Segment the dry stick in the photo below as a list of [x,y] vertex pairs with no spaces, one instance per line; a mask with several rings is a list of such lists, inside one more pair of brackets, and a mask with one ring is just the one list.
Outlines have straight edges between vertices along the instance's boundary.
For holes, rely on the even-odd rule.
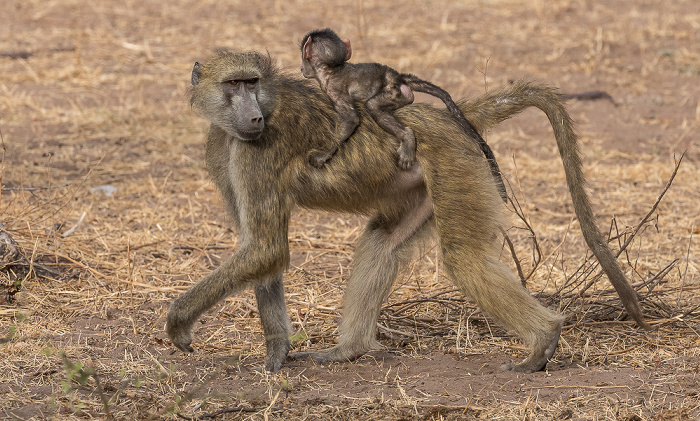
[[[635,290],[650,284],[653,282],[654,286],[661,282],[665,277],[678,263],[680,259],[675,259],[655,275],[649,279],[635,286]],[[662,302],[658,302],[652,301],[650,297],[651,290],[644,298],[648,301],[648,303],[658,309],[661,313],[665,313],[666,320],[651,321],[650,324],[657,324],[664,325],[672,322],[673,320],[669,318],[673,312]],[[623,309],[616,305],[597,300],[594,304],[598,306],[610,308],[621,312]],[[572,293],[566,295],[571,298],[570,303],[576,298],[593,297],[595,294],[585,294]],[[616,293],[614,287],[597,292],[595,295],[599,297]],[[596,317],[592,310],[587,310],[586,314],[592,314],[592,318]],[[571,305],[565,305],[566,309]],[[603,317],[600,313],[597,317]],[[590,325],[590,321],[585,324]],[[581,324],[577,321],[576,325]],[[604,309],[599,312],[604,312]]]
[[[123,280],[115,277],[114,281],[121,283],[131,284],[152,290],[161,291],[171,292],[175,290],[183,290],[189,288],[185,286],[179,287],[159,287],[147,284],[125,280]],[[67,256],[62,254],[56,253],[57,257],[65,259],[81,268],[85,269],[92,273],[92,274],[104,279],[110,279],[110,277],[93,268],[88,265],[71,258]]]
[[0,190],[5,191],[29,191],[29,192],[41,190],[47,190],[64,187],[69,186],[69,184],[60,184],[58,185],[49,186],[37,187],[4,187]]
[[84,220],[86,216],[86,211],[83,211],[83,212],[77,223],[71,228],[62,234],[63,238],[67,237],[74,233],[75,231],[81,224]]
[[127,259],[128,273],[128,277],[130,284],[130,304],[132,312],[132,324],[134,336],[138,334],[136,326],[136,313],[134,303],[134,293],[133,262],[131,258],[130,251],[130,235],[127,241]]
[[[639,289],[652,283],[657,284],[677,265],[679,259],[675,259],[652,277],[642,283],[635,285],[636,289]],[[610,294],[614,294],[617,292],[613,287],[593,293],[577,292],[568,293],[562,297],[567,298],[580,298],[597,296],[601,296]],[[597,303],[600,305],[613,307],[612,305],[603,303]],[[598,279],[597,275],[596,279]]]
[[622,252],[627,248],[632,241],[634,236],[638,233],[641,228],[650,218],[653,213],[657,208],[664,196],[671,186],[676,176],[685,154],[685,151],[679,159],[675,166],[674,170],[662,192],[661,192],[656,201],[650,210],[635,228],[632,233],[627,239],[621,248],[616,255],[618,258]]
[[503,234],[505,240],[509,248],[519,276],[521,280],[522,287],[527,287],[525,277],[523,273],[521,265],[516,252],[514,246],[512,242],[504,230],[501,230]]
[[517,255],[511,242],[505,231],[501,230],[504,236],[504,238],[508,244],[520,276],[522,285],[526,288],[526,283],[532,276],[542,262],[542,254],[536,234],[524,212],[518,200],[513,195],[509,200],[516,214],[525,225],[527,230],[531,233],[531,237],[535,250],[536,255],[534,258],[533,265],[530,272],[525,276],[522,271]]
[[686,263],[685,268],[681,277],[681,285],[676,304],[676,308],[679,309],[680,305],[680,302],[685,284],[686,277],[689,264],[689,255],[691,247],[692,239],[693,237],[694,225],[691,225],[690,234],[687,251],[686,256]]
[[394,310],[393,313],[399,313],[404,311],[420,303],[425,302],[435,301],[438,296],[458,291],[458,289],[451,287],[447,287],[447,289],[433,294],[423,299],[417,299],[409,300],[398,302],[384,306],[383,309],[388,309],[388,308],[401,305],[402,307],[397,310]]
[[672,261],[655,275],[646,281],[642,282],[637,289],[639,289],[646,286],[648,290],[647,294],[644,296],[646,297],[650,296],[654,289],[665,277],[681,260],[677,258]]
[[[632,231],[616,254],[618,258],[625,250],[633,240],[643,225],[647,223],[653,213],[657,208],[661,201],[672,184],[678,171],[685,154],[684,152],[676,164],[674,170],[667,183],[650,210]],[[580,293],[584,292],[588,289],[597,281],[597,276],[584,286]]]
[[[5,166],[5,162],[6,146],[4,142],[4,136],[3,136],[1,128],[0,129],[0,143],[2,150],[2,157],[0,161],[0,187],[2,187],[2,182],[4,171]],[[0,189],[0,204],[2,203],[1,198],[2,200],[2,191],[5,189]]]
[[486,60],[485,64],[484,69],[483,71],[477,68],[477,72],[478,70],[483,76],[485,93],[489,92],[488,91],[488,85],[487,76],[488,68],[488,64],[490,60],[490,55]]

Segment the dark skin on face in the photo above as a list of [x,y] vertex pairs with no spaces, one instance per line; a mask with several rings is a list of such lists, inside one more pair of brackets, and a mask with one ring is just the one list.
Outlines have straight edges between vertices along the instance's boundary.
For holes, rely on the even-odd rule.
[[379,126],[399,140],[398,155],[398,164],[401,169],[409,169],[415,160],[416,142],[413,130],[400,122],[395,115],[396,110],[414,102],[414,91],[430,94],[442,100],[455,119],[469,136],[473,137],[488,160],[503,200],[507,202],[507,195],[500,171],[492,151],[483,139],[461,112],[448,93],[439,87],[409,74],[402,74],[387,66],[376,63],[349,63],[352,53],[350,40],[342,40],[330,29],[310,31],[301,42],[302,57],[301,72],[304,77],[316,79],[323,91],[327,93],[340,117],[336,145],[330,149],[310,152],[309,162],[319,169],[329,161],[340,146],[353,134],[360,122],[358,112],[354,106],[355,101],[362,101],[370,114]]
[[[400,170],[391,159],[395,153],[385,131],[359,106],[362,121],[352,138],[321,171],[307,164],[309,150],[327,148],[333,141],[338,116],[329,98],[313,83],[293,78],[273,68],[270,57],[256,53],[223,52],[192,69],[191,106],[212,122],[206,140],[206,166],[238,231],[238,247],[230,259],[174,300],[167,315],[166,331],[175,347],[192,353],[192,328],[201,315],[225,297],[249,288],[254,289],[267,348],[265,370],[278,371],[288,358],[290,326],[284,299],[283,274],[289,263],[288,227],[292,208],[301,207],[372,215],[354,251],[353,267],[347,282],[337,345],[328,349],[309,351],[290,355],[322,362],[351,360],[379,347],[375,334],[380,310],[401,267],[411,263],[411,250],[434,236],[439,243],[445,273],[459,289],[499,323],[522,338],[532,351],[520,364],[505,364],[504,369],[523,372],[541,371],[556,350],[563,318],[539,304],[522,286],[512,271],[499,260],[504,209],[492,175],[476,143],[447,112],[424,104],[412,104],[397,111],[398,117],[412,126],[419,140],[415,164],[408,170]],[[629,315],[641,326],[646,326],[636,296],[599,231],[587,197],[575,133],[556,90],[536,84],[520,82],[461,104],[461,111],[482,131],[532,106],[542,109],[552,124],[583,235],[618,292]]]

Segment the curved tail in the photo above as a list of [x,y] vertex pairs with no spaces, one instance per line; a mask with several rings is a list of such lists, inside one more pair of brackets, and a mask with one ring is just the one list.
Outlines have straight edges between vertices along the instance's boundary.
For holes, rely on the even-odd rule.
[[501,172],[494,155],[490,147],[471,123],[465,116],[450,96],[448,92],[438,86],[417,77],[411,74],[401,74],[404,83],[409,86],[412,90],[428,94],[437,97],[445,104],[448,111],[457,121],[465,132],[476,141],[489,163],[492,174],[496,182],[499,193],[504,202],[508,202],[508,197],[502,177]]
[[651,329],[644,320],[636,292],[630,285],[596,224],[589,198],[584,189],[585,182],[577,139],[570,116],[566,110],[556,89],[538,84],[520,81],[509,87],[488,93],[472,101],[460,102],[461,108],[477,130],[482,131],[530,107],[536,107],[544,112],[553,128],[559,151],[564,166],[567,182],[575,210],[585,241],[599,262],[619,296],[628,313],[641,328]]

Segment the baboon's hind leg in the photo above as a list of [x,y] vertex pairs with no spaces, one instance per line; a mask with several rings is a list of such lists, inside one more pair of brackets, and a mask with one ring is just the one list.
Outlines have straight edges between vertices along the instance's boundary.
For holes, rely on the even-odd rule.
[[339,361],[351,361],[371,350],[382,348],[376,340],[376,326],[382,303],[387,297],[398,272],[403,247],[409,247],[410,240],[426,225],[432,216],[432,206],[424,189],[414,202],[407,204],[405,213],[396,221],[381,215],[369,222],[362,235],[355,250],[353,269],[346,288],[343,315],[339,327],[340,335],[337,346],[324,350],[289,354],[291,358],[310,358],[320,363]]
[[[480,156],[462,154],[461,160],[431,160],[429,169],[425,171],[428,187],[432,194],[435,215],[445,271],[456,285],[485,312],[494,317],[504,326],[520,336],[532,349],[528,357],[519,364],[508,364],[502,368],[515,371],[530,372],[542,370],[554,353],[560,336],[562,318],[543,306],[526,291],[509,268],[499,261],[500,243],[498,235],[502,226],[501,213],[503,207],[486,164]],[[459,145],[455,142],[442,144],[442,153],[451,156],[460,157]]]
[[532,350],[525,360],[518,364],[509,363],[502,366],[503,369],[521,372],[533,372],[543,370],[555,351],[560,337],[562,318],[544,307],[525,290],[509,269],[500,262],[495,255],[487,257],[483,264],[459,253],[445,252],[443,259],[446,271],[465,294],[472,298],[483,311],[494,317],[507,328],[520,336]]
[[[531,352],[525,360],[519,364],[508,364],[501,367],[508,370],[523,372],[535,372],[543,369],[556,350],[561,330],[562,318],[544,307],[524,289],[509,269],[499,261],[495,250],[487,251],[485,255],[474,253],[468,248],[446,245],[443,240],[443,262],[446,271],[457,286],[485,312],[494,317],[507,328],[519,335],[531,348]],[[444,231],[439,228],[440,235],[445,237]]]

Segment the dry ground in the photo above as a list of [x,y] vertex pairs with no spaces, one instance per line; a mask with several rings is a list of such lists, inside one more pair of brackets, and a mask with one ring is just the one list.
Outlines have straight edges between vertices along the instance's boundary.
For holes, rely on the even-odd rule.
[[[0,219],[26,259],[0,268],[0,418],[5,419],[240,419],[696,419],[700,414],[699,212],[700,206],[700,3],[695,0],[659,1],[517,0],[446,1],[357,0],[316,5],[300,1],[170,1],[4,0],[0,6],[0,125],[3,138]],[[440,84],[457,98],[474,95],[520,78],[544,80],[569,93],[602,90],[614,100],[569,101],[571,112],[578,125],[591,192],[601,227],[609,227],[615,250],[640,227],[619,262],[639,291],[656,332],[641,332],[625,320],[615,295],[591,262],[571,210],[559,158],[545,117],[530,110],[485,134],[533,228],[543,256],[527,287],[568,318],[558,352],[546,372],[526,375],[498,371],[499,364],[525,356],[522,345],[477,310],[440,275],[437,251],[428,249],[400,278],[381,315],[380,339],[388,348],[352,363],[317,366],[309,362],[291,362],[277,374],[263,374],[255,370],[265,355],[253,297],[250,293],[221,302],[197,324],[194,356],[173,351],[162,330],[169,301],[229,256],[237,241],[203,165],[203,138],[207,123],[187,108],[185,94],[193,61],[209,56],[216,47],[267,50],[282,68],[298,71],[298,42],[308,29],[328,26],[353,40],[356,61],[380,61]],[[289,232],[293,262],[286,276],[289,315],[296,330],[294,349],[319,348],[333,343],[354,243],[363,225],[362,217],[298,210]],[[533,268],[533,241],[514,212],[510,232],[526,272]],[[638,225],[656,202],[683,151],[686,155],[670,188],[646,223]],[[111,196],[93,188],[106,185],[116,189]],[[514,261],[505,249],[503,260]]]

